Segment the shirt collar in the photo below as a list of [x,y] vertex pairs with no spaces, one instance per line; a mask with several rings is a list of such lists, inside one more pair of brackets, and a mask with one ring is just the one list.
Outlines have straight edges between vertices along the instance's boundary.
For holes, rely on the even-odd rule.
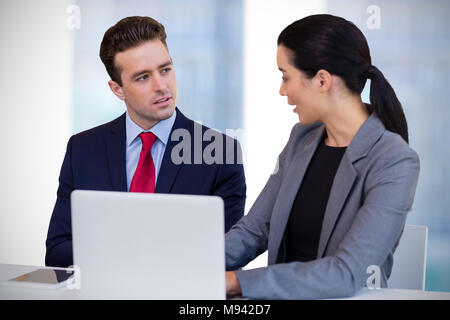
[[156,124],[149,130],[144,130],[132,120],[127,111],[126,114],[126,130],[127,146],[130,146],[133,142],[139,135],[140,133],[145,132],[151,132],[165,145],[167,144],[172,128],[176,118],[176,110],[174,110],[173,114],[167,119],[160,121]]

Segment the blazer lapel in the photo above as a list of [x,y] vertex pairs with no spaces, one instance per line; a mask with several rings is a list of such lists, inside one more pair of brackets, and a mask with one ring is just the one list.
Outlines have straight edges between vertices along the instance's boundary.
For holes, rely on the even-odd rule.
[[179,170],[182,164],[178,165],[174,164],[171,158],[171,154],[172,150],[176,143],[169,138],[169,140],[165,150],[163,158],[158,176],[157,181],[155,188],[155,193],[170,193],[173,184],[175,180]]
[[173,141],[171,137],[173,131],[177,129],[184,129],[188,130],[191,136],[191,142],[194,143],[193,134],[193,122],[187,118],[176,108],[177,115],[168,140],[161,165],[158,175],[157,182],[155,188],[155,193],[170,193],[172,187],[180,168],[183,164],[178,165],[174,164],[171,158],[172,150],[177,143],[180,143],[177,141]]
[[125,113],[122,116],[111,122],[111,130],[106,139],[107,156],[113,191],[127,191],[126,164],[126,141],[125,118]]
[[343,156],[333,182],[324,216],[317,254],[317,258],[321,258],[325,253],[328,243],[342,210],[346,200],[350,193],[353,185],[357,176],[357,172],[353,164],[360,159],[366,156],[381,136],[385,130],[384,126],[375,113],[372,113],[368,119],[364,122],[351,142]]
[[350,191],[357,176],[356,170],[354,168],[352,163],[345,152],[337,171],[333,182],[324,216],[318,249],[317,257],[322,257],[324,251],[340,213]]
[[268,263],[271,264],[275,263],[280,245],[291,210],[292,206],[305,173],[313,155],[317,148],[324,132],[324,126],[322,125],[312,133],[309,139],[306,143],[303,148],[299,148],[292,157],[293,160],[289,166],[288,166],[284,175],[285,179],[281,185],[278,195],[282,195],[277,200],[274,206],[270,227],[268,247],[269,254],[268,259]]

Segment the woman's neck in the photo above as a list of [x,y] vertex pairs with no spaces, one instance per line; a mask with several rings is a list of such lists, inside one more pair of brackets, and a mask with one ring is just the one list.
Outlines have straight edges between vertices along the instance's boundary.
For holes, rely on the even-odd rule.
[[354,96],[333,103],[332,113],[326,115],[322,121],[325,125],[327,133],[327,137],[325,141],[325,145],[336,147],[345,147],[349,145],[361,126],[366,121],[370,114],[359,96]]

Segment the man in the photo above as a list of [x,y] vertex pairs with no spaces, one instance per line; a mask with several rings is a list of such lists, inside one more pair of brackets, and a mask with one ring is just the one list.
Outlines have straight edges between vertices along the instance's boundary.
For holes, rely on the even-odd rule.
[[[206,195],[216,195],[221,197],[225,204],[225,232],[243,216],[246,188],[243,167],[238,158],[240,150],[237,141],[214,131],[211,135],[211,130],[186,118],[176,106],[177,86],[173,64],[168,51],[164,27],[152,18],[146,17],[129,17],[123,19],[105,33],[100,50],[100,56],[111,79],[108,83],[112,92],[125,103],[127,111],[118,118],[108,123],[72,136],[69,140],[65,157],[61,170],[56,202],[49,227],[46,244],[46,265],[66,267],[73,264],[70,201],[70,194],[74,189],[117,191],[168,193]],[[215,160],[212,164],[210,159],[192,159],[191,154],[203,154],[207,146],[202,138],[198,147],[198,131],[201,135],[207,132],[216,139],[227,142],[221,144],[223,148],[210,154]],[[182,142],[187,147],[180,151],[178,142],[181,136],[190,138],[189,143]]]

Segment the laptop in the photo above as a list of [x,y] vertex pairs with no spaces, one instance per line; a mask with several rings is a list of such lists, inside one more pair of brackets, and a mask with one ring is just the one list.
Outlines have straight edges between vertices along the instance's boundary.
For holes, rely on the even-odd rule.
[[74,264],[80,269],[81,296],[90,299],[168,299],[172,300],[209,299],[225,299],[224,202],[219,196],[204,196],[96,191],[87,191],[75,190],[71,195],[73,253]]

